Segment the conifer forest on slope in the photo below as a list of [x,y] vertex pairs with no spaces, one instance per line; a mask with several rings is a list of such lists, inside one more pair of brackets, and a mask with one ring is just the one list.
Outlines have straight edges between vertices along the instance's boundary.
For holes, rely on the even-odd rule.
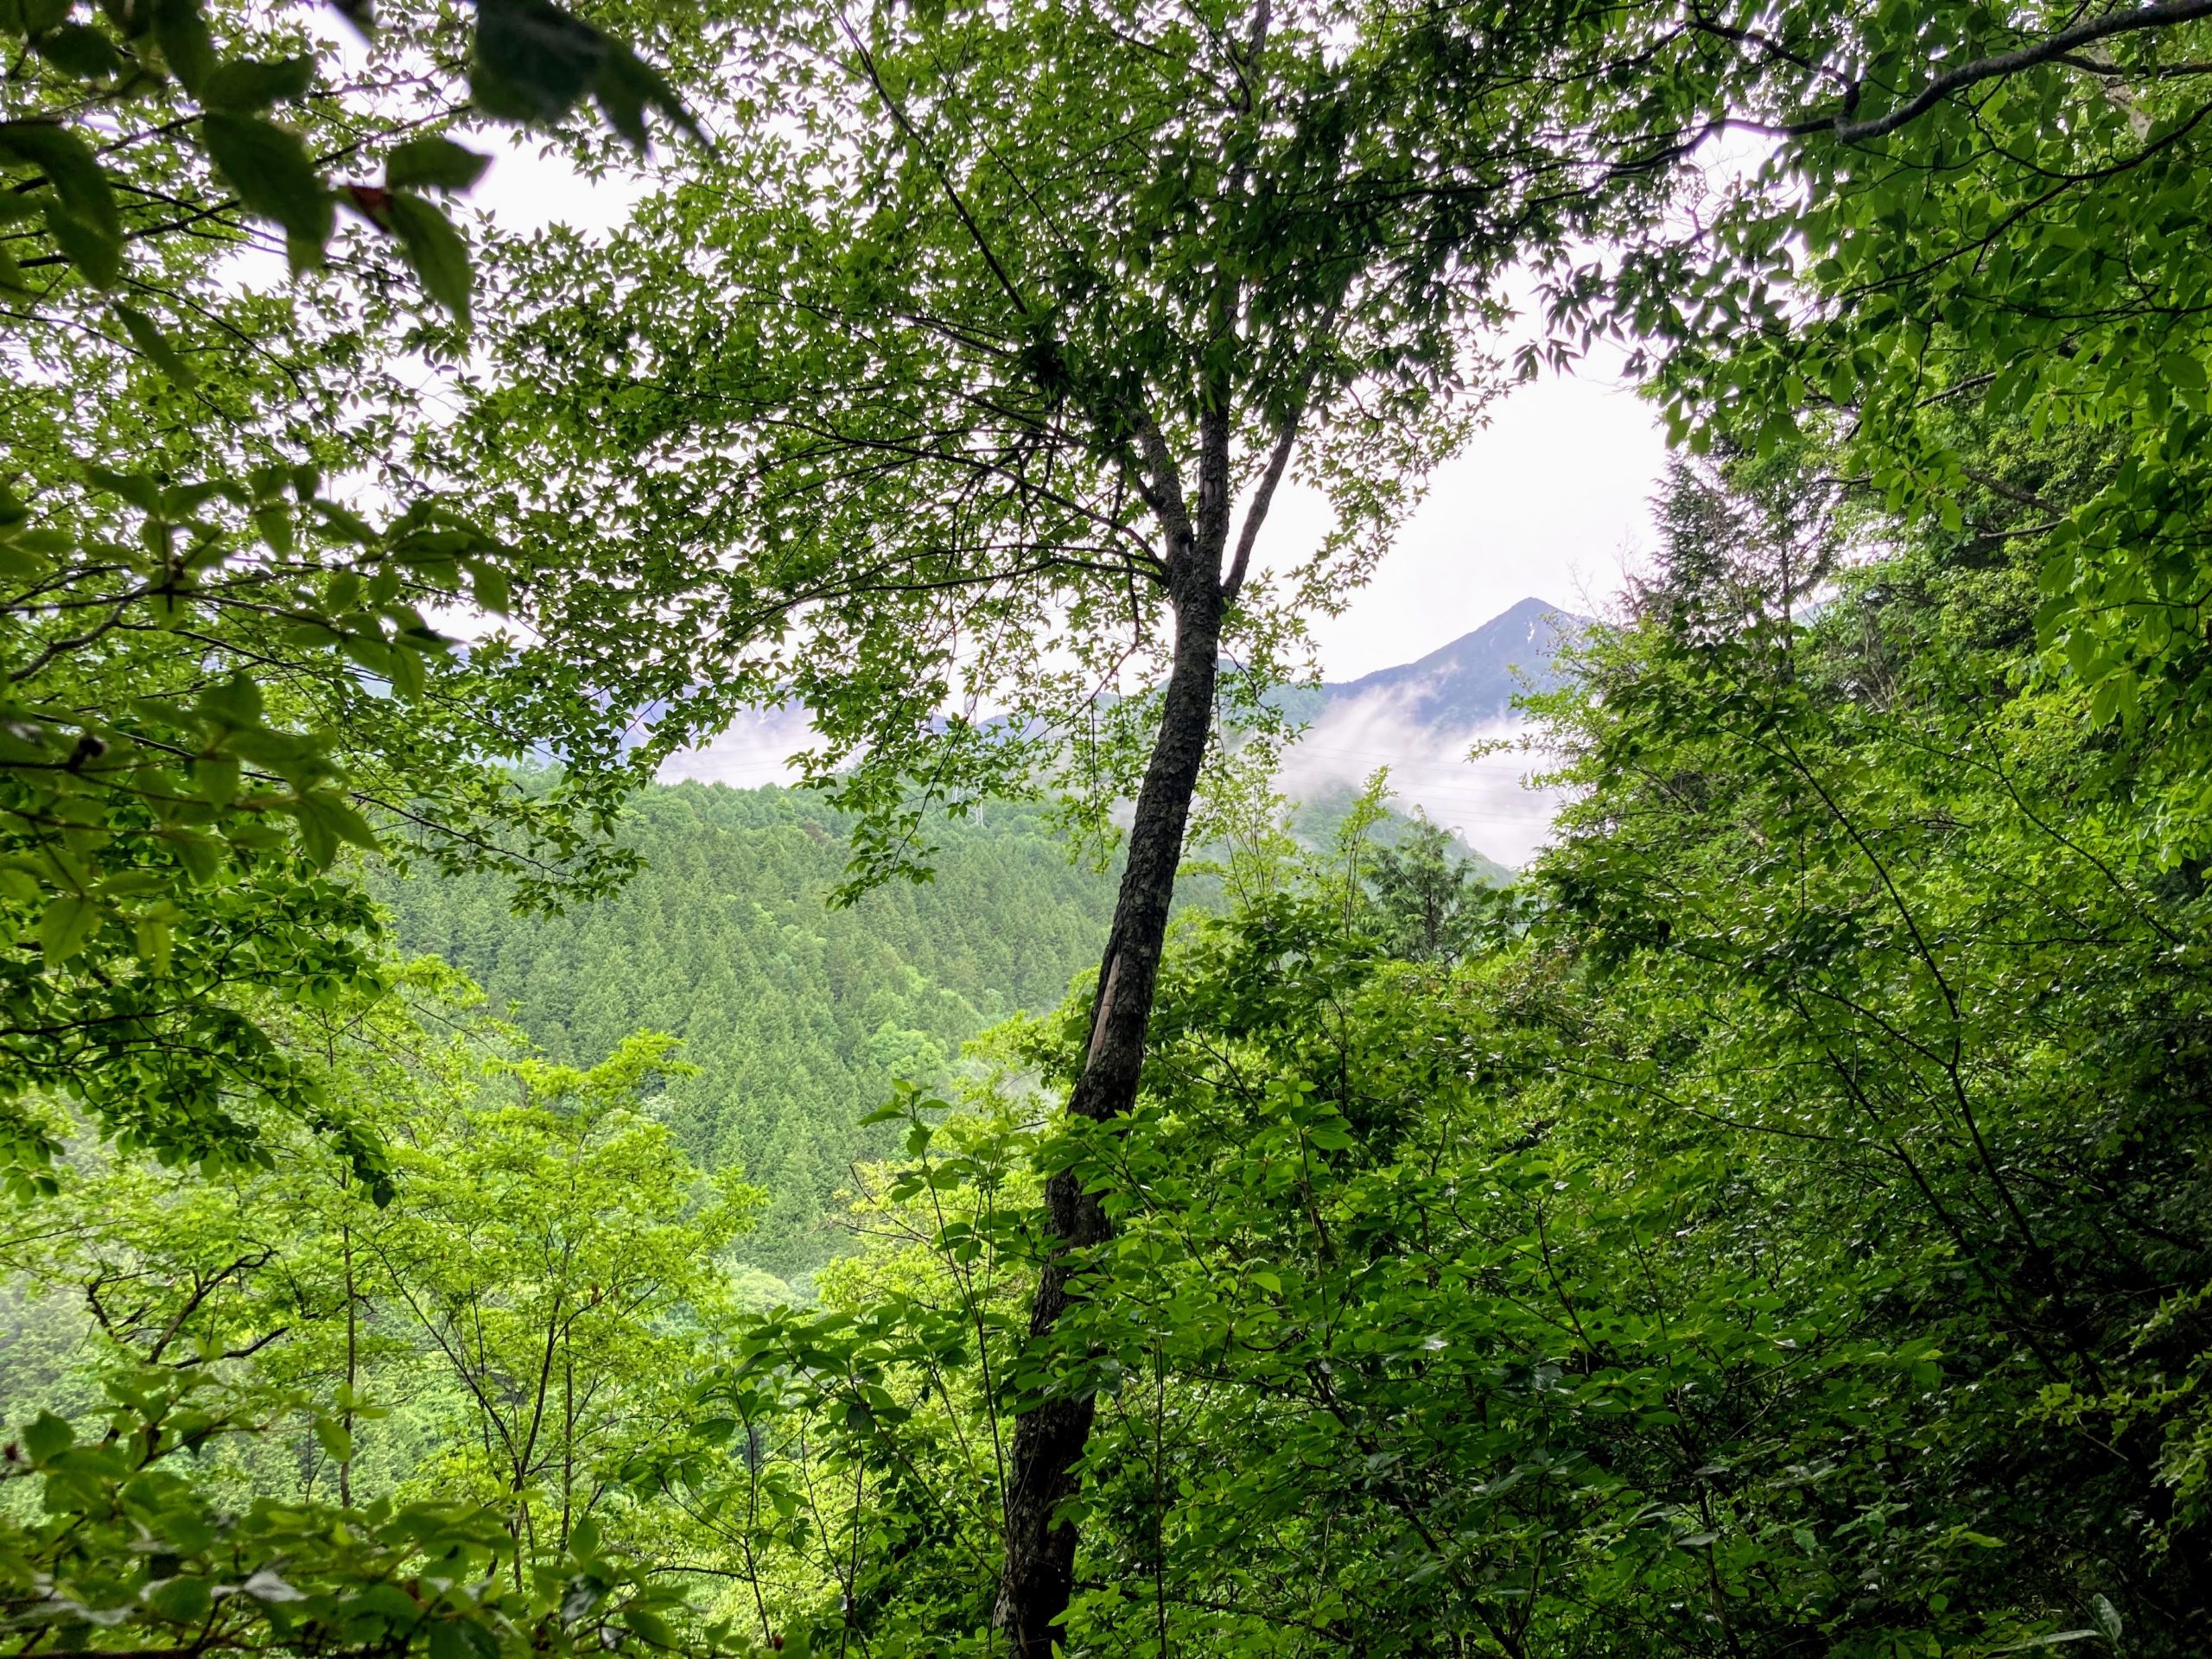
[[[344,1659],[601,1654],[918,1656],[2189,1656],[2212,1643],[2212,0],[2069,3],[1019,0],[978,5],[0,0],[0,1653]],[[1550,844],[1509,884],[1374,789],[1293,815],[1271,767],[1310,708],[1310,627],[1342,607],[1478,423],[1513,420],[1512,386],[1618,347],[1670,435],[1651,558],[1522,709],[1562,809]],[[511,137],[638,192],[607,234],[505,230],[482,175]],[[793,790],[657,785],[664,763],[772,704],[808,713]],[[1295,486],[1335,529],[1289,538],[1276,498]]]

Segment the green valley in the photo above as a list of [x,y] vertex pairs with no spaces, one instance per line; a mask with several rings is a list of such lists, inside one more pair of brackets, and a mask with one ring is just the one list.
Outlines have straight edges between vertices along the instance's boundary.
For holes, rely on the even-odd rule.
[[[459,966],[553,1059],[587,1065],[639,1029],[675,1035],[693,1072],[669,1078],[655,1105],[683,1150],[703,1169],[741,1168],[772,1197],[741,1248],[747,1262],[799,1282],[849,1241],[832,1224],[857,1162],[888,1154],[895,1137],[861,1124],[901,1079],[944,1087],[966,1041],[1012,1014],[1054,1009],[1090,961],[1112,907],[1111,875],[1073,861],[1038,810],[995,805],[944,828],[931,881],[875,888],[849,908],[826,902],[845,868],[848,823],[815,796],[772,786],[748,791],[690,784],[648,788],[628,806],[620,842],[644,863],[618,893],[551,918],[514,915],[508,885],[496,877],[376,880],[371,889],[391,911],[398,944]],[[1287,819],[1298,839],[1314,848],[1332,844],[1357,800],[1348,785],[1321,792]],[[1395,844],[1414,823],[1394,812],[1371,830],[1378,847]],[[1456,842],[1446,852],[1495,881],[1507,873]],[[1219,883],[1198,876],[1189,886],[1196,903],[1218,904]]]

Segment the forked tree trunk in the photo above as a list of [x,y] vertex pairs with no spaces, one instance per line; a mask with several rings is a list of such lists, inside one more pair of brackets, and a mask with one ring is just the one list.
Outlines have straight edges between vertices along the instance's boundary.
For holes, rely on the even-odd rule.
[[[1125,869],[1094,1000],[1087,1058],[1069,1103],[1070,1113],[1099,1122],[1128,1113],[1135,1103],[1160,961],[1189,814],[1211,730],[1223,610],[1217,535],[1211,559],[1188,557],[1175,600],[1178,639],[1155,743],[1136,802]],[[1096,1401],[1084,1393],[1051,1398],[1019,1415],[1014,1437],[1006,1503],[1007,1540],[995,1621],[1019,1659],[1047,1659],[1071,1595],[1077,1531],[1053,1513],[1074,1492],[1074,1471],[1092,1427]],[[1049,1177],[1044,1198],[1052,1246],[1035,1294],[1030,1332],[1033,1344],[1047,1338],[1069,1303],[1068,1255],[1105,1242],[1112,1226],[1097,1197],[1084,1192],[1078,1177],[1065,1169]]]

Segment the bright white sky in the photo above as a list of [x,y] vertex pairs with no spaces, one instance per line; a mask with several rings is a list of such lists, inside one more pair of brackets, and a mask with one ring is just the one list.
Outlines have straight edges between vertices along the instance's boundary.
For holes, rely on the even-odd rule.
[[[1433,480],[1432,491],[1370,583],[1352,598],[1344,615],[1313,624],[1325,678],[1339,682],[1421,658],[1532,595],[1583,615],[1601,613],[1653,543],[1649,499],[1664,467],[1665,445],[1653,411],[1603,365],[1591,365],[1574,378],[1548,378],[1517,389],[1496,406],[1489,425]],[[1325,522],[1318,502],[1289,502],[1277,545],[1309,546]]]

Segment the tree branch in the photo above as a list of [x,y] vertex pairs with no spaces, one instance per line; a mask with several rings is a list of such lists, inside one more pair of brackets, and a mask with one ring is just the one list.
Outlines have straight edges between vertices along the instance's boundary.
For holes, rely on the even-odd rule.
[[2084,20],[2033,44],[1966,62],[1931,80],[1909,101],[1884,115],[1853,123],[1840,114],[1833,118],[1804,124],[1791,130],[1799,137],[1826,130],[1843,143],[1857,143],[1886,135],[1917,118],[1949,95],[1966,87],[2063,59],[2083,46],[2126,33],[2170,27],[2212,16],[2212,0],[2158,0],[2157,3]]

